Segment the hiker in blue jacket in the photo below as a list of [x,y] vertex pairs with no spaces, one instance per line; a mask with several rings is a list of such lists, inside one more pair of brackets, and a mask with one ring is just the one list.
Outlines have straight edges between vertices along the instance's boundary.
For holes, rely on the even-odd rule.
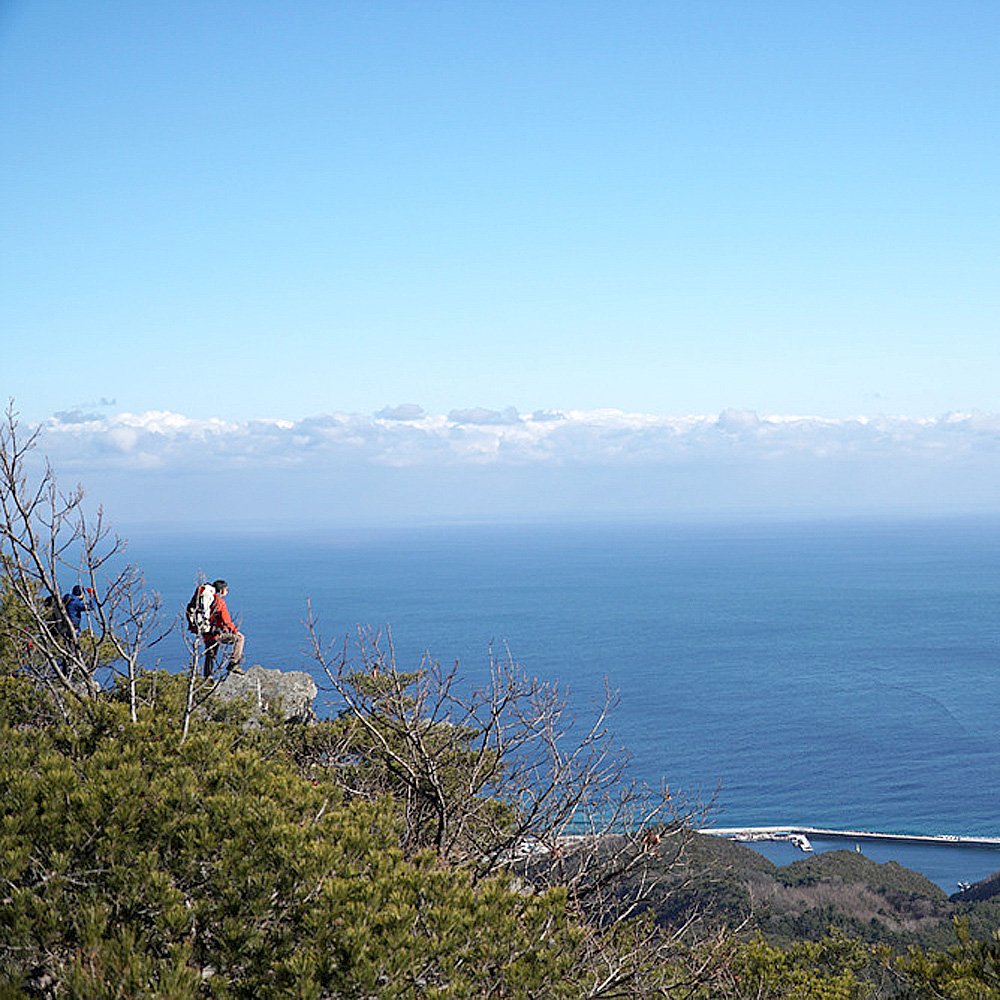
[[74,586],[71,593],[63,596],[63,602],[68,617],[74,629],[74,635],[79,635],[81,624],[82,615],[84,611],[90,612],[94,610],[92,602],[93,594],[92,590],[85,591],[79,584]]

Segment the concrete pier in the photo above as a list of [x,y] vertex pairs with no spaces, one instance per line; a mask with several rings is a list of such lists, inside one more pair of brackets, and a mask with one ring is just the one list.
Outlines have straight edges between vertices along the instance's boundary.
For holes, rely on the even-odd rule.
[[971,836],[943,834],[937,835],[925,835],[890,833],[871,831],[839,830],[799,826],[777,826],[773,827],[705,828],[697,832],[748,842],[767,840],[786,840],[794,842],[797,837],[815,837],[855,841],[874,841],[991,849],[1000,848],[1000,837]]

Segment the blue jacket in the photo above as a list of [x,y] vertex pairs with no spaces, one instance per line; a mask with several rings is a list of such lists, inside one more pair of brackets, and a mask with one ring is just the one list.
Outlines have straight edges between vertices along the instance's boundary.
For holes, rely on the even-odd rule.
[[92,610],[92,606],[89,595],[85,594],[81,595],[70,594],[64,595],[63,600],[67,614],[75,630],[79,632],[81,623],[81,619],[83,612]]

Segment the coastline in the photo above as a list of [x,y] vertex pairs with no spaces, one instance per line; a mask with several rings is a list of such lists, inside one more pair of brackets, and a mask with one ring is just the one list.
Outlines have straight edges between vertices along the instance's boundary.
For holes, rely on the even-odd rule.
[[[705,828],[698,833],[724,837],[760,854],[776,865],[783,866],[829,851],[855,850],[876,863],[895,862],[903,867],[921,874],[951,895],[1000,871],[1000,838],[951,835],[912,835],[871,831],[831,830],[800,826],[773,827]],[[806,841],[809,849],[803,850],[800,838]]]

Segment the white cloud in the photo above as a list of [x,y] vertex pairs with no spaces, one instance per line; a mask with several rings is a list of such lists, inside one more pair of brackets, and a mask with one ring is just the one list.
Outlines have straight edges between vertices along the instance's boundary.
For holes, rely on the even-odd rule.
[[470,409],[461,409],[449,411],[448,420],[455,424],[488,425],[517,425],[520,421],[520,417],[515,407],[508,407],[503,412],[478,407]]
[[418,419],[424,415],[423,409],[418,404],[402,404],[395,407],[386,407],[374,414],[377,419],[387,420],[408,421]]
[[60,414],[43,423],[42,449],[61,465],[99,467],[184,469],[251,465],[261,469],[320,463],[370,464],[391,466],[534,465],[538,463],[629,466],[701,462],[722,463],[804,458],[820,461],[838,458],[889,457],[948,463],[982,453],[1000,454],[1000,414],[950,413],[938,418],[864,417],[837,419],[802,416],[759,416],[751,411],[727,410],[716,416],[667,417],[614,410],[543,412],[520,417],[512,407],[502,412],[482,409],[454,410],[446,416],[425,414],[419,407],[408,405],[371,416],[337,413],[294,421],[273,419],[244,422],[195,419],[164,411],[109,416]]
[[613,410],[543,411],[529,415],[477,409],[434,415],[408,405],[369,415],[335,413],[298,420],[264,419],[245,422],[194,419],[170,412],[51,418],[42,426],[39,451],[47,455],[60,478],[79,479],[113,511],[125,510],[128,518],[186,518],[192,516],[265,521],[431,517],[445,518],[651,516],[678,513],[910,511],[1000,510],[1000,414],[950,413],[937,418],[764,416],[748,411],[670,417]]

